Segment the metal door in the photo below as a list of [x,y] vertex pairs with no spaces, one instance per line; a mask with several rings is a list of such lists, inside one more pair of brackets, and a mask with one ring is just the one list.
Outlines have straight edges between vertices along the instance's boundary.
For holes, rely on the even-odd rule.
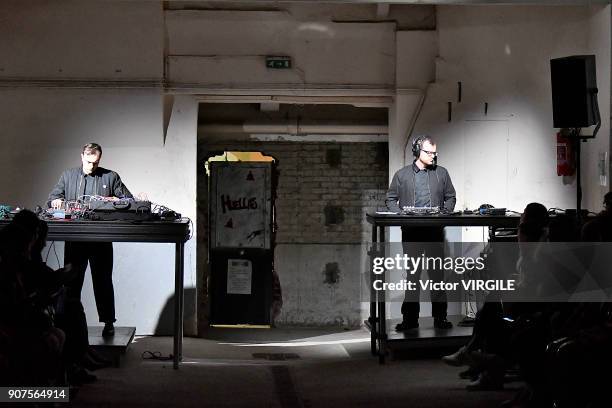
[[270,324],[271,285],[273,255],[272,232],[272,162],[217,162],[211,161],[210,166],[210,252],[211,274],[210,290],[211,296],[211,324]]

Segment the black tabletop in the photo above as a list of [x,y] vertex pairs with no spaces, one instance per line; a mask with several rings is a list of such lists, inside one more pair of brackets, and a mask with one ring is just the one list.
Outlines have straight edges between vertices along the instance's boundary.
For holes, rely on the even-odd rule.
[[[184,243],[189,239],[190,231],[190,223],[189,219],[159,221],[98,221],[74,219],[68,220],[48,220],[49,231],[48,236],[48,241],[74,241],[97,242],[149,242]],[[0,228],[9,223],[9,219],[1,219]]]
[[365,216],[367,221],[375,226],[483,226],[506,227],[517,227],[520,219],[520,215],[490,215],[468,214],[439,214],[417,215],[403,215],[392,213],[369,213]]

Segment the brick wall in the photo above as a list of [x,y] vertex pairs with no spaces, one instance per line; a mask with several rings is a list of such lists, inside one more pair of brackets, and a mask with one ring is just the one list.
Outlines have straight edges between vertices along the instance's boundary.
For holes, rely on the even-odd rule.
[[[208,304],[207,235],[208,179],[205,174],[204,165],[206,158],[227,151],[260,151],[277,159],[279,174],[276,204],[276,218],[277,226],[275,262],[283,293],[283,307],[276,324],[318,326],[331,325],[358,326],[362,320],[360,313],[359,282],[363,252],[359,243],[371,241],[371,227],[365,220],[365,214],[384,204],[384,195],[388,187],[388,143],[307,143],[285,142],[200,142],[198,146],[198,278],[198,330],[201,334],[208,323]],[[326,277],[326,264],[337,265],[337,279],[332,283]]]
[[[388,156],[387,143],[233,143],[203,144],[200,149],[201,164],[211,152],[234,151],[260,151],[277,158],[279,174],[276,205],[277,243],[358,243],[370,240],[370,226],[365,221],[365,213],[376,210],[377,206],[382,205],[388,184]],[[206,183],[201,183],[198,188],[198,202],[202,204],[206,191]],[[206,206],[200,206],[201,211],[206,215]]]

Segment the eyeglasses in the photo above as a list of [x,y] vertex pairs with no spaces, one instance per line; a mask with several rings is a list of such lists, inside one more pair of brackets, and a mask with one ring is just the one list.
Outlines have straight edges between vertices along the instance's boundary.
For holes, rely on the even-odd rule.
[[437,154],[439,153],[430,151],[422,150],[421,148],[421,152],[426,153],[428,155],[433,156],[437,156]]

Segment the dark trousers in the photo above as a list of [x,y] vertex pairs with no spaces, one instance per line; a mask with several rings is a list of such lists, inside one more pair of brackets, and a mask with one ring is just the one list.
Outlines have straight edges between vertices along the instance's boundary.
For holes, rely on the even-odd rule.
[[[424,252],[427,257],[444,257],[444,232],[443,228],[435,227],[416,227],[404,228],[402,229],[402,238],[404,253],[408,253],[411,256],[417,257]],[[418,281],[422,271],[421,269],[413,275],[408,277],[408,279],[416,282],[416,290],[412,291],[406,291],[405,300],[402,304],[401,311],[404,321],[414,321],[418,320],[420,309],[419,297],[420,295],[420,285]],[[444,290],[435,291],[431,290],[432,312],[432,316],[436,319],[445,319],[447,316],[447,296]],[[444,281],[444,269],[430,269],[428,272],[429,279],[436,282]],[[418,243],[424,243],[424,245],[418,245]]]
[[78,299],[70,298],[65,301],[62,308],[61,313],[56,314],[55,321],[57,327],[64,331],[66,338],[63,351],[63,355],[66,363],[69,364],[79,363],[85,355],[89,346],[88,337],[88,331],[86,318],[82,304]]
[[100,322],[116,322],[115,315],[114,292],[112,279],[113,257],[113,250],[112,243],[108,242],[97,243],[87,242],[65,242],[65,249],[64,264],[72,264],[74,278],[67,286],[67,298],[80,299],[86,269],[88,262],[91,270],[94,294]]

